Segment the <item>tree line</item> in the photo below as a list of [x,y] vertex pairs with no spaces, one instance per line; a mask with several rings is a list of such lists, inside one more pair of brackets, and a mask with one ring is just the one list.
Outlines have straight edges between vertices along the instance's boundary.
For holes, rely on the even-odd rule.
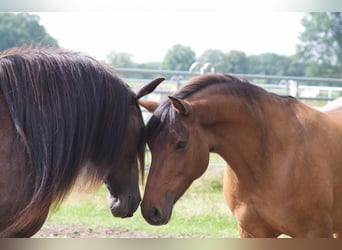
[[[240,74],[286,75],[291,76],[326,77],[342,77],[342,14],[339,12],[320,12],[318,13],[306,13],[301,20],[304,30],[300,35],[300,42],[294,55],[289,56],[272,53],[265,53],[258,55],[246,55],[243,51],[231,50],[226,52],[216,49],[208,49],[198,56],[194,52],[191,47],[177,44],[168,50],[162,62],[156,62],[136,63],[132,61],[132,55],[122,52],[113,51],[108,54],[107,62],[116,67],[148,69],[182,70],[188,71],[195,61],[200,65],[208,65],[208,70],[215,70],[215,72],[226,72]],[[49,35],[44,28],[39,22],[39,16],[25,13],[14,14],[12,13],[0,13],[0,50],[25,44],[34,45],[36,44],[54,46],[58,46],[57,40]]]
[[197,57],[194,51],[188,46],[177,44],[168,50],[162,62],[138,64],[132,61],[132,56],[126,53],[112,51],[109,55],[107,59],[111,64],[120,67],[128,67],[188,71],[193,62],[198,62],[199,65],[204,65],[209,62],[211,68],[218,72],[227,72],[239,74],[285,75],[290,76],[323,77],[342,78],[342,14],[339,12],[330,12],[316,13],[306,13],[301,21],[304,27],[304,31],[300,34],[300,42],[297,46],[296,53],[290,56],[275,54],[277,53],[265,53],[258,55],[247,55],[242,51],[233,50],[226,52],[216,49],[209,49],[205,51],[201,55]]
[[21,13],[17,14],[11,13],[0,13],[0,51],[13,47],[18,46],[27,45],[58,46],[57,40],[51,36],[46,32],[45,27],[39,24],[40,18],[36,15],[31,15],[27,13]]

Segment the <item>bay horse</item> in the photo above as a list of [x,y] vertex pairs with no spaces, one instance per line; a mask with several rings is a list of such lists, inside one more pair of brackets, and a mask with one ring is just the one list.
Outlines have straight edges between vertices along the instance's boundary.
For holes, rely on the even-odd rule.
[[153,225],[160,225],[168,223],[175,203],[183,194],[195,179],[199,178],[206,170],[209,162],[209,152],[217,153],[229,164],[225,170],[223,188],[227,203],[237,221],[240,237],[278,237],[281,233],[293,237],[326,237],[341,236],[342,226],[342,112],[334,108],[328,108],[321,112],[304,104],[293,97],[281,96],[271,93],[241,78],[225,74],[205,74],[192,79],[161,104],[145,101],[138,101],[153,114],[146,126],[147,142],[151,150],[152,160],[141,205],[142,214],[147,222]]
[[30,237],[38,231],[45,221],[51,206],[59,206],[79,177],[86,178],[82,181],[92,186],[104,182],[109,191],[109,207],[114,216],[123,218],[132,216],[138,207],[141,200],[139,185],[139,167],[143,174],[145,145],[144,138],[144,124],[140,108],[137,101],[143,93],[135,94],[129,87],[116,73],[114,69],[88,56],[62,49],[25,47],[9,49],[0,54],[0,205],[0,237]]

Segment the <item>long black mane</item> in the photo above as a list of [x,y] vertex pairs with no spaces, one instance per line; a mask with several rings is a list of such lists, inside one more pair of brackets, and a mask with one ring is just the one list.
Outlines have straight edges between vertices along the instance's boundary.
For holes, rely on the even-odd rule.
[[5,97],[15,128],[15,139],[13,143],[17,148],[12,152],[18,153],[20,165],[23,174],[30,175],[26,182],[19,184],[29,188],[30,204],[25,205],[40,204],[50,206],[49,202],[62,200],[76,179],[85,163],[91,161],[96,167],[89,170],[89,175],[94,181],[98,181],[108,174],[114,163],[120,156],[126,130],[128,105],[134,94],[124,82],[118,77],[113,69],[85,55],[60,49],[26,48],[16,48],[0,53],[0,95]]

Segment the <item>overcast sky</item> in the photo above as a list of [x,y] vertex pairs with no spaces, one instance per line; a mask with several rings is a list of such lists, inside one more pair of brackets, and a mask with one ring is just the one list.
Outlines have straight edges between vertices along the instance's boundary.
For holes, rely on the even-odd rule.
[[239,50],[244,52],[248,55],[255,55],[267,52],[272,52],[284,55],[291,55],[295,53],[296,45],[299,41],[298,37],[303,28],[300,21],[304,14],[303,12],[232,12],[223,10],[199,8],[194,9],[186,8],[179,10],[175,8],[164,9],[158,8],[141,11],[136,10],[130,11],[124,8],[117,11],[99,12],[44,12],[34,13],[41,17],[41,24],[45,26],[48,33],[58,40],[60,46],[78,51],[84,52],[101,60],[105,59],[108,54],[112,51],[128,53],[132,55],[132,60],[138,63],[156,61],[162,61],[169,48],[176,44],[190,46],[199,57],[206,49],[217,49],[227,52],[231,50]]

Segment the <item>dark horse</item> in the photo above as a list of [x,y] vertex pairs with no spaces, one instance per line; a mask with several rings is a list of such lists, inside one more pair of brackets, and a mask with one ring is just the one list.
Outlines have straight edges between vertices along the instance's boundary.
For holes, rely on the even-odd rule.
[[60,49],[28,48],[14,48],[0,54],[0,209],[0,237],[30,237],[38,231],[46,219],[51,205],[58,205],[68,193],[79,176],[85,177],[88,183],[95,184],[104,181],[110,193],[109,203],[112,214],[118,217],[129,217],[135,212],[141,199],[139,189],[139,166],[142,172],[144,168],[144,144],[143,135],[144,125],[140,109],[137,102],[139,97],[118,77],[113,69],[85,55]]
[[141,206],[144,218],[153,225],[165,224],[169,221],[174,203],[178,200],[196,178],[200,177],[208,166],[209,152],[218,153],[229,165],[225,171],[223,188],[226,200],[237,221],[241,237],[276,237],[282,233],[294,237],[332,237],[334,232],[340,238],[342,231],[342,110],[339,100],[319,111],[314,109],[291,97],[275,95],[244,80],[233,76],[221,74],[209,74],[194,78],[159,106],[155,103],[140,100],[142,105],[154,113],[146,127],[146,136],[152,155],[152,161]]

